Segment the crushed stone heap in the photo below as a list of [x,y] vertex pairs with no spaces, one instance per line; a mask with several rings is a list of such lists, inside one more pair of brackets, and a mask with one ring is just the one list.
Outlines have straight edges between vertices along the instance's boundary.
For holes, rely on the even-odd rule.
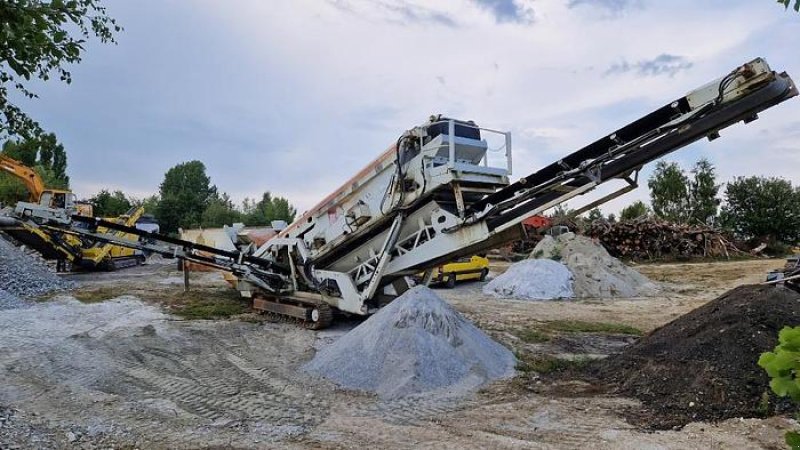
[[465,393],[489,381],[514,376],[516,360],[512,352],[486,335],[427,287],[417,286],[406,292],[348,333],[320,351],[303,369],[308,372],[326,378],[347,389],[375,392],[382,398],[394,398],[435,391],[450,394]]
[[772,396],[766,409],[763,401],[765,392],[769,392],[769,377],[757,363],[760,353],[773,350],[778,341],[778,333],[783,327],[800,325],[800,294],[784,287],[767,285],[746,285],[735,289],[655,330],[619,354],[610,356],[590,369],[594,378],[611,386],[618,392],[642,400],[644,411],[633,413],[632,422],[652,428],[666,429],[701,420],[719,420],[741,417],[757,417],[780,410],[785,403]]
[[601,298],[618,297],[622,298],[639,297],[658,295],[661,290],[659,286],[643,275],[610,255],[604,247],[590,238],[572,233],[566,233],[554,238],[548,235],[535,247],[530,256],[535,259],[547,259],[558,260],[568,267],[572,273],[574,281],[573,290],[576,298]]
[[502,274],[493,279],[483,287],[484,294],[502,298],[508,298],[532,300],[570,299],[574,297],[573,286],[573,275],[565,265],[549,259],[529,259],[513,264]]
[[58,290],[70,288],[73,284],[62,279],[44,265],[13,245],[0,235],[0,291],[5,291],[5,300],[0,300],[5,304],[15,304],[14,299],[27,299]]
[[27,302],[20,299],[14,295],[0,289],[0,310],[21,308],[27,306]]

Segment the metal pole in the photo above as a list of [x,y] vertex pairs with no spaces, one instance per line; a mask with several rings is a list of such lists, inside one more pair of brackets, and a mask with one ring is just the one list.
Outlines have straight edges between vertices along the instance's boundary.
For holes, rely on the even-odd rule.
[[505,144],[506,150],[507,164],[508,174],[511,175],[512,173],[512,164],[511,141],[511,133],[506,131],[505,136]]
[[453,170],[455,162],[455,124],[454,120],[449,120],[448,123],[449,145],[449,155],[448,168]]

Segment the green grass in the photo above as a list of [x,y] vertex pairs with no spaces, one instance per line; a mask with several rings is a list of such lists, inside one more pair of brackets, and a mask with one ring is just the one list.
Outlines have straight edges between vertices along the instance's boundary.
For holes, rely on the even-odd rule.
[[585,368],[592,360],[588,358],[564,359],[549,355],[517,354],[518,361],[517,365],[517,369],[525,375],[533,373],[540,374],[548,374],[570,370]]
[[545,323],[544,326],[547,330],[560,332],[575,333],[581,332],[596,333],[619,334],[625,334],[639,336],[644,334],[642,331],[634,327],[623,324],[598,322],[589,322],[570,320],[558,320]]
[[233,316],[244,313],[248,308],[240,302],[236,303],[230,302],[223,302],[215,300],[210,301],[203,301],[191,303],[173,311],[177,315],[186,319],[201,320],[215,319]]
[[100,287],[98,288],[79,289],[71,294],[78,300],[86,304],[98,303],[118,297],[125,294],[130,294],[151,302],[157,302],[169,308],[170,312],[185,319],[194,320],[220,319],[244,313],[249,310],[248,302],[242,299],[235,290],[225,288],[215,289],[194,288],[186,292],[182,290],[156,289],[144,291],[133,289],[128,290],[112,287]]
[[513,332],[520,340],[526,343],[541,343],[550,341],[552,338],[552,336],[548,334],[532,328],[524,328],[522,329],[518,329]]
[[172,300],[172,313],[186,319],[195,320],[203,320],[224,318],[244,313],[248,311],[248,306],[247,302],[240,298],[237,292],[229,289],[223,290],[191,290],[187,292],[182,292],[174,296]]
[[71,295],[81,302],[89,304],[98,303],[118,297],[124,294],[123,292],[112,287],[99,287],[101,288],[75,290]]

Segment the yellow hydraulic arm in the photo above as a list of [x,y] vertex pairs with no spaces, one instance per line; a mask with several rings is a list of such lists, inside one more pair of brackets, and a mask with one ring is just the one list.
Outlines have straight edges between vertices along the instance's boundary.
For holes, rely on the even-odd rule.
[[[119,246],[104,242],[99,242],[90,248],[83,249],[82,254],[82,263],[88,264],[92,267],[113,267],[117,265],[114,260],[120,260],[135,257],[136,253],[134,249]],[[116,218],[105,219],[111,222],[129,227],[134,227],[136,223],[144,213],[144,207],[136,207],[130,209],[127,213]],[[104,228],[99,228],[98,231],[104,233],[120,238],[132,237],[123,231],[111,230]]]
[[0,153],[0,169],[18,178],[24,183],[30,194],[30,201],[38,203],[45,188],[43,181],[36,171],[20,162]]

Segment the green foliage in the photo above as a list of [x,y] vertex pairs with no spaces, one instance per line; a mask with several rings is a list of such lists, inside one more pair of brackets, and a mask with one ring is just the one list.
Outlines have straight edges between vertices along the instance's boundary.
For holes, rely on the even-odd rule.
[[104,189],[88,200],[93,206],[94,215],[98,217],[117,217],[126,213],[130,210],[133,205],[131,201],[125,195],[122,191],[117,190],[112,193]]
[[[66,173],[67,161],[66,152],[62,144],[58,142],[56,136],[52,134],[42,134],[36,137],[18,140],[7,140],[2,147],[2,153],[34,169],[39,174],[46,188],[61,189],[69,189],[69,178]],[[14,176],[6,173],[0,173],[0,203],[11,204],[29,199],[30,194],[24,184]]]
[[764,369],[771,378],[770,387],[775,394],[781,397],[789,397],[796,402],[800,402],[800,381],[797,377],[800,366],[800,327],[784,327],[779,333],[779,343],[772,352],[766,352],[761,355],[757,364]]
[[588,212],[587,219],[590,222],[594,222],[592,221],[604,219],[604,217],[602,211],[598,208],[594,208]]
[[237,210],[227,194],[223,193],[222,195],[214,195],[209,202],[208,205],[201,215],[201,226],[207,228],[220,227],[242,221],[242,214]]
[[738,177],[726,185],[725,194],[725,203],[722,209],[721,222],[724,227],[730,229],[739,239],[762,239],[794,245],[800,241],[800,191],[792,186],[790,181],[778,178],[754,177]]
[[29,194],[24,184],[13,176],[4,172],[0,172],[0,207],[4,205],[13,205],[20,201],[24,201],[29,198]]
[[648,207],[640,200],[639,200],[622,209],[620,213],[620,219],[624,221],[636,219],[642,217],[648,216],[650,211]]
[[616,215],[612,213],[610,213],[607,218],[606,220],[610,223],[615,223],[617,220]]
[[243,219],[246,224],[250,226],[268,226],[274,220],[284,220],[290,223],[295,219],[296,213],[296,209],[290,205],[287,199],[282,197],[272,197],[271,192],[265,192],[260,200],[256,202],[250,199],[245,199],[243,203]]
[[204,163],[196,160],[179,164],[171,168],[166,172],[164,180],[160,186],[160,200],[155,214],[163,232],[171,233],[176,232],[180,228],[188,228],[198,226],[201,222],[201,215],[216,192],[216,188],[210,184],[210,178],[206,175]]
[[569,209],[567,203],[557,205],[553,208],[552,217],[557,219],[562,218],[568,218],[574,215],[574,209]]
[[690,210],[689,222],[695,224],[705,224],[710,225],[714,223],[716,219],[720,202],[717,195],[721,186],[716,181],[715,167],[706,159],[701,159],[695,165],[692,171],[693,177],[689,186],[689,202]]
[[[797,375],[800,371],[800,327],[784,327],[779,333],[779,343],[772,352],[766,352],[761,355],[757,364],[764,369],[771,379],[770,387],[773,392],[780,397],[789,397],[796,402],[800,402],[800,380]],[[800,434],[793,432],[787,432],[785,436],[786,443],[792,448],[800,448]]]
[[670,222],[682,224],[687,223],[712,225],[716,220],[720,201],[717,197],[720,186],[716,182],[715,167],[706,159],[700,159],[695,165],[691,172],[691,180],[678,164],[661,161],[657,164],[655,171],[648,181],[650,191],[652,208],[655,215]]
[[157,211],[160,200],[159,195],[153,195],[140,200],[132,200],[132,206],[143,207],[146,214],[150,214],[155,215]]
[[648,181],[648,187],[650,188],[651,202],[654,214],[659,217],[674,223],[684,223],[688,220],[689,204],[689,194],[688,190],[689,180],[677,163],[668,163],[664,161],[658,161],[654,172]]
[[[777,2],[783,5],[788,10],[792,1],[793,0],[777,0]],[[794,2],[793,9],[798,12],[800,12],[800,0],[794,0]]]
[[108,14],[99,0],[7,0],[0,3],[0,87],[0,135],[10,135],[35,136],[41,134],[41,128],[34,120],[9,100],[11,89],[29,98],[37,96],[25,86],[32,79],[47,80],[54,76],[67,83],[71,83],[71,73],[66,69],[68,65],[80,62],[86,40],[94,36],[102,42],[114,42],[114,33],[122,30]]

